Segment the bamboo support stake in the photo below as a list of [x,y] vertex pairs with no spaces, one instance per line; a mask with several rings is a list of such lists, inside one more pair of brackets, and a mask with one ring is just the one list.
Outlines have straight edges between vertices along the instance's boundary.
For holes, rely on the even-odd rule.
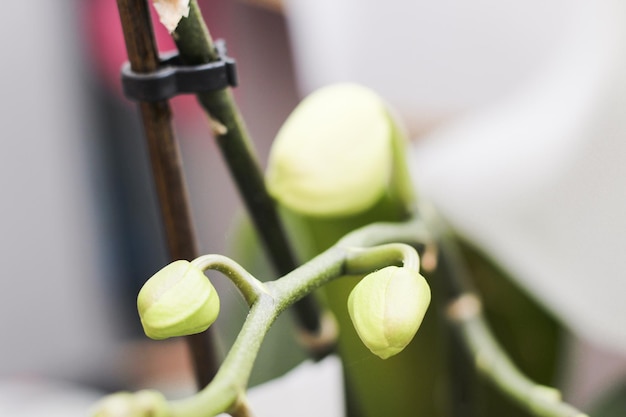
[[[193,259],[199,256],[190,213],[186,188],[182,170],[178,146],[171,124],[171,113],[169,104],[166,100],[155,102],[140,102],[139,106],[152,165],[153,176],[159,201],[170,256],[173,260],[180,259]],[[158,68],[159,62],[148,6],[146,0],[117,0],[118,7],[126,44],[128,55],[132,70],[139,73],[151,72]],[[207,332],[186,337],[192,356],[196,381],[199,387],[205,387],[210,381],[218,370],[217,356],[211,329]]]

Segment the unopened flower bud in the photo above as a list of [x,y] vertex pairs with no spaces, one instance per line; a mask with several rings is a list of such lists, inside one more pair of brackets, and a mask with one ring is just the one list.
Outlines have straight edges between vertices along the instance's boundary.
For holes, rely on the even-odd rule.
[[143,390],[136,393],[121,392],[110,395],[104,398],[97,403],[91,413],[92,417],[165,417],[169,415],[169,407],[166,399],[161,393],[151,390]]
[[[394,189],[407,181],[397,178],[396,171],[402,171],[404,155],[399,155],[405,139],[390,113],[387,105],[376,93],[365,87],[354,84],[345,83],[324,87],[305,98],[291,114],[280,129],[272,146],[268,163],[267,182],[269,192],[280,204],[297,213],[323,218],[354,215],[368,210]],[[413,194],[405,190],[396,193]]]
[[181,260],[172,263],[163,268],[151,277],[144,285],[139,293],[137,303],[139,313],[144,330],[147,336],[153,339],[162,339],[199,333],[207,329],[216,319],[219,312],[219,299],[215,289],[203,272],[199,268],[187,261]]
[[365,276],[353,289],[348,299],[348,310],[354,326],[360,338],[370,351],[384,360],[400,352],[410,343],[421,324],[431,298],[430,289],[425,279],[415,270],[401,267],[389,266]]

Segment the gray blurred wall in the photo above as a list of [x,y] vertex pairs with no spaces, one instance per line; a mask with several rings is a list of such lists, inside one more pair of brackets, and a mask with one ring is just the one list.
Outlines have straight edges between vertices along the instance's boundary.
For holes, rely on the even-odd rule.
[[46,374],[71,378],[88,373],[93,369],[106,369],[103,364],[113,342],[105,313],[101,287],[107,265],[103,255],[98,215],[91,183],[88,155],[91,137],[81,80],[82,70],[75,31],[75,8],[72,1],[31,1],[27,2],[4,2],[2,12],[5,17],[0,28],[0,50],[3,56],[0,71],[0,130],[4,147],[0,155],[0,185],[2,201],[0,215],[0,258],[2,265],[0,284],[0,378],[34,374]]

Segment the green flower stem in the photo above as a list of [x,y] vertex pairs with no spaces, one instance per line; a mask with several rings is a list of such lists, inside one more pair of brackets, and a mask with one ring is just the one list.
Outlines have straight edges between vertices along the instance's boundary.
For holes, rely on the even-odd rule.
[[259,296],[268,292],[264,284],[258,280],[242,267],[231,259],[222,255],[211,254],[198,257],[190,263],[205,271],[208,269],[219,271],[228,277],[232,281],[242,294],[249,306],[252,306]]
[[[295,268],[297,264],[272,200],[266,190],[263,176],[245,125],[229,88],[218,91],[198,94],[197,98],[209,116],[209,120],[216,140],[233,178],[272,263],[279,276],[284,275]],[[189,16],[182,19],[172,35],[183,61],[190,65],[204,64],[218,59],[213,41],[203,19],[196,0],[191,0]],[[315,300],[310,295],[294,306],[297,319],[301,326],[313,334],[320,329],[321,312]]]
[[409,244],[418,244],[431,243],[434,238],[429,228],[423,220],[419,218],[413,217],[405,221],[396,223],[386,222],[374,223],[355,230],[347,234],[337,242],[336,246],[347,247],[371,247],[384,244],[403,242]]
[[[337,244],[316,257],[312,260],[276,281],[262,284],[268,291],[250,292],[256,295],[249,314],[238,336],[213,381],[199,393],[186,399],[171,402],[171,416],[176,417],[211,417],[223,412],[234,413],[239,403],[244,400],[245,392],[252,369],[263,339],[274,321],[282,311],[328,281],[343,276],[348,272],[346,267],[347,261],[354,257],[354,247],[363,246],[371,246],[396,241],[401,237],[413,242],[421,237],[426,237],[426,230],[420,221],[411,221],[406,223],[375,224],[356,231],[348,235]],[[377,253],[380,264],[385,264],[385,253],[388,257],[386,265],[396,263],[407,251],[405,245],[392,245]],[[228,274],[236,275],[244,269],[233,267],[234,262],[225,269],[221,257],[217,263],[208,258],[213,268],[219,270],[226,269]],[[233,281],[245,282],[247,278],[239,277]],[[408,259],[415,259],[416,255],[408,255]]]
[[[390,243],[401,241],[420,244],[430,240],[430,235],[422,221],[418,219],[412,219],[406,222],[394,223],[378,223],[369,225],[348,234],[336,244],[297,269],[278,280],[266,284],[270,289],[283,309],[329,281],[342,275],[370,272],[381,267],[395,264],[399,262],[412,264],[419,263],[419,257],[413,248],[407,245],[395,244]],[[364,254],[358,254],[359,250],[354,248],[369,248],[362,251],[375,255],[377,261],[372,263],[370,269],[366,269],[362,263],[366,262]],[[379,245],[385,245],[380,248],[373,248]],[[354,259],[363,256],[360,261]]]
[[[446,280],[444,287],[447,299],[447,318],[453,325],[456,331],[455,336],[450,342],[455,353],[461,348],[468,352],[476,368],[481,375],[507,397],[513,400],[535,417],[587,417],[587,415],[561,400],[557,390],[534,382],[524,375],[514,364],[494,336],[482,312],[482,304],[474,289],[469,271],[449,226],[433,207],[423,204],[419,208],[419,212],[426,217],[426,221],[436,237],[441,260],[439,267],[449,271],[441,276]],[[471,381],[471,376],[466,374],[465,363],[461,363],[459,374],[453,382],[461,392],[469,389],[468,385]],[[460,360],[458,357],[450,360]]]
[[[404,242],[408,244],[429,244],[431,236],[422,220],[415,218],[403,223],[380,223],[366,226],[347,235],[336,244],[313,259],[280,279],[263,284],[250,277],[246,271],[231,261],[219,256],[199,257],[196,264],[226,273],[252,302],[250,312],[236,340],[215,377],[202,391],[188,398],[170,402],[169,415],[173,417],[212,417],[225,412],[235,416],[247,416],[251,414],[246,401],[246,389],[253,366],[262,342],[273,322],[285,309],[325,283],[351,272],[352,267],[363,273],[367,266],[391,265],[400,261],[410,264],[418,259],[416,254],[411,254],[408,245],[384,245],[393,242]],[[587,415],[561,400],[557,390],[533,382],[518,370],[495,339],[482,315],[480,299],[468,289],[452,299],[447,308],[447,319],[456,326],[465,346],[472,356],[479,372],[510,398],[516,401],[534,417],[587,417]],[[369,264],[365,259],[368,251],[376,261]],[[373,247],[362,252],[355,251],[355,247]]]
[[274,298],[269,294],[261,294],[253,305],[240,333],[212,382],[200,392],[188,398],[171,402],[171,417],[212,417],[224,412],[235,414],[238,404],[245,401],[245,392],[252,368],[264,337],[279,313]]
[[524,375],[513,363],[493,336],[481,312],[481,304],[479,300],[474,294],[467,292],[459,296],[448,305],[448,319],[456,325],[462,337],[465,344],[473,356],[478,371],[508,397],[515,401],[532,415],[538,417],[588,417],[587,415],[570,405],[561,401],[560,393],[556,389],[535,383]]
[[[402,266],[419,272],[420,268],[420,259],[415,249],[406,244],[398,243],[393,243],[369,248],[355,248],[350,250],[350,255],[346,262],[346,269],[348,274],[362,274],[392,265],[398,265],[402,264]],[[396,254],[394,261],[394,253]]]

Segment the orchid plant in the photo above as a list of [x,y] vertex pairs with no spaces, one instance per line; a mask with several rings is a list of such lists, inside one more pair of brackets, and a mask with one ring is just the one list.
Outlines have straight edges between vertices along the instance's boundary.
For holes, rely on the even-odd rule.
[[[349,355],[357,342],[378,357],[374,368],[346,370],[346,379],[363,415],[444,415],[422,407],[407,388],[434,384],[422,373],[414,372],[413,364],[432,362],[428,349],[414,346],[413,339],[419,339],[421,323],[429,317],[440,316],[452,334],[452,347],[463,349],[464,362],[530,415],[540,417],[585,417],[584,413],[562,401],[558,390],[532,381],[517,368],[493,335],[483,315],[483,301],[474,286],[451,230],[433,208],[416,196],[405,157],[406,133],[389,105],[372,90],[356,84],[345,83],[326,87],[305,98],[287,119],[275,139],[263,184],[263,192],[268,192],[287,231],[288,240],[304,263],[274,280],[262,281],[229,257],[213,254],[172,262],[147,280],[137,297],[138,312],[146,335],[154,340],[203,333],[220,315],[220,298],[205,271],[219,271],[235,285],[250,309],[239,334],[212,380],[189,398],[168,401],[159,391],[121,392],[106,397],[94,406],[93,417],[210,417],[225,413],[238,417],[253,416],[246,394],[251,373],[264,338],[278,316],[308,296],[323,298],[319,320],[323,332],[340,355]],[[195,0],[154,0],[154,6],[178,45],[182,57],[212,59],[214,47]],[[248,139],[229,91],[200,95],[199,100],[209,113],[214,135],[246,143]],[[388,392],[386,398],[367,399],[368,379],[384,378],[386,386],[374,389]],[[470,378],[461,371],[453,385],[462,391]],[[251,145],[239,146],[240,152],[251,152]],[[452,407],[452,415],[461,415],[458,407]],[[431,306],[431,298],[439,300],[437,307]]]

